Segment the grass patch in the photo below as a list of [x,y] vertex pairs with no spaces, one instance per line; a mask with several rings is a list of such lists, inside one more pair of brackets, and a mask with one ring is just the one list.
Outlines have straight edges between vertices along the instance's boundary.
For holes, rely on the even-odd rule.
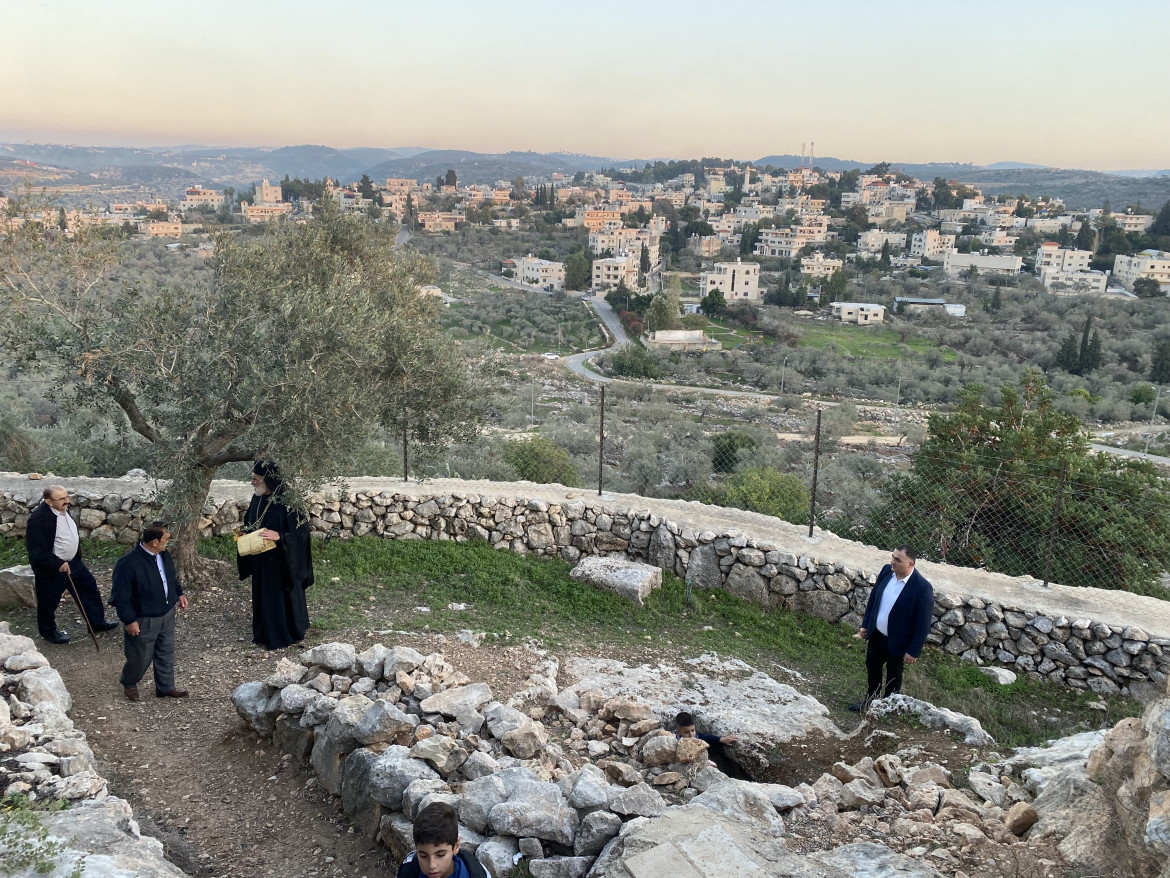
[[[872,326],[865,327],[842,324],[808,322],[800,324],[800,346],[820,349],[831,343],[854,357],[901,359],[907,357],[905,348],[919,355],[938,349],[937,345],[929,339],[919,336],[909,336],[903,342],[900,331],[888,327]],[[943,348],[939,351],[944,361],[957,361],[958,353],[949,348]]]

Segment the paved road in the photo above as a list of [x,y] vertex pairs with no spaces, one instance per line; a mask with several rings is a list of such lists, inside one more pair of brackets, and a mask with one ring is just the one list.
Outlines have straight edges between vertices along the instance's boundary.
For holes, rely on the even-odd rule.
[[1170,466],[1170,457],[1160,456],[1152,454],[1144,454],[1143,452],[1090,443],[1089,447],[1093,450],[1100,452],[1128,458],[1147,460],[1153,463],[1165,466]]
[[615,339],[615,345],[619,347],[634,342],[627,333],[618,316],[602,295],[584,299],[593,307],[607,328]]

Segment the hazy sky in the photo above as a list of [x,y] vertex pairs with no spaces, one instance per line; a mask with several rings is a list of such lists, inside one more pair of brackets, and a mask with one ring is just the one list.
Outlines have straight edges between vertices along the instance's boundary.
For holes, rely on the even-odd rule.
[[471,0],[467,2],[256,0],[0,0],[0,140],[120,145],[245,145],[420,146],[493,152],[514,149],[579,152],[622,158],[719,156],[751,159],[800,151],[802,142],[815,142],[817,155],[877,161],[1025,161],[1066,167],[1170,168],[1170,3],[1165,0],[986,0],[982,2],[846,0],[688,2]]

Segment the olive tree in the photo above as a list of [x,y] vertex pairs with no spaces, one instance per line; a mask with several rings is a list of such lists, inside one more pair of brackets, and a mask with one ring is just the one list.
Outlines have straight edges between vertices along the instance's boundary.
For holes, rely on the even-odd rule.
[[[433,263],[409,249],[395,249],[387,231],[361,218],[345,217],[326,200],[310,223],[277,225],[258,237],[219,235],[209,277],[194,283],[134,285],[118,282],[114,276],[130,245],[98,238],[82,228],[67,236],[33,221],[15,222],[0,244],[0,344],[10,366],[26,373],[59,376],[59,394],[73,406],[96,409],[149,442],[154,473],[172,482],[163,500],[167,516],[174,522],[179,571],[190,578],[204,572],[194,546],[212,480],[220,465],[266,455],[277,459],[303,490],[344,472],[347,455],[360,447],[380,419],[400,418],[389,425],[433,440],[444,427],[417,414],[428,383],[436,385],[445,416],[462,426],[468,413],[457,405],[467,367],[436,341],[435,306],[417,292],[432,277]],[[35,215],[33,202],[17,203],[16,217]],[[408,361],[422,353],[421,366]]]

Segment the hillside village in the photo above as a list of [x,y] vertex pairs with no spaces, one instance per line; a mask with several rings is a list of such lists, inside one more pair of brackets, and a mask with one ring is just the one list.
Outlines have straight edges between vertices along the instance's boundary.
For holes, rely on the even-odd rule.
[[[1068,205],[1048,196],[990,196],[952,179],[918,180],[883,163],[863,171],[821,171],[810,157],[792,170],[739,163],[673,162],[619,170],[520,178],[491,185],[460,184],[454,169],[432,181],[400,178],[344,184],[334,181],[262,180],[247,192],[189,187],[179,202],[158,198],[73,209],[60,208],[47,221],[66,229],[93,225],[209,250],[205,233],[218,226],[256,227],[284,218],[303,222],[321,198],[333,199],[342,210],[364,213],[376,221],[399,223],[413,234],[437,235],[480,226],[506,236],[534,226],[537,215],[583,235],[580,257],[557,260],[531,255],[501,259],[494,268],[505,276],[547,291],[656,290],[684,253],[700,266],[697,299],[716,292],[725,304],[762,302],[769,291],[760,268],[799,276],[799,294],[814,305],[840,300],[849,268],[873,266],[923,279],[990,279],[1032,274],[1054,295],[1093,295],[1125,298],[1170,294],[1170,253],[1155,246],[1170,230],[1170,213],[1131,207],[1114,212],[1106,205]],[[849,322],[882,322],[881,307],[861,301],[834,314]],[[945,301],[910,299],[898,306],[943,308]]]

